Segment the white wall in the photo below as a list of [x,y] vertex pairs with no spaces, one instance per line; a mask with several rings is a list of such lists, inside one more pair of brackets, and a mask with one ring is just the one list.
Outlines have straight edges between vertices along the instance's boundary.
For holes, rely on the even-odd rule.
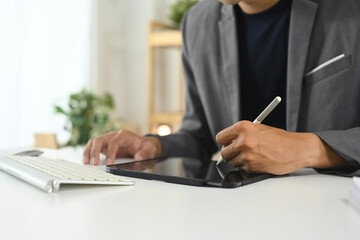
[[[174,0],[148,0],[144,1],[122,0],[96,0],[97,8],[97,24],[96,28],[97,34],[96,44],[94,49],[97,49],[97,60],[93,67],[99,67],[95,71],[96,75],[93,82],[94,89],[100,93],[108,91],[112,93],[115,98],[116,104],[116,116],[122,118],[127,121],[139,125],[142,134],[147,130],[147,92],[146,87],[147,67],[146,63],[147,51],[146,45],[147,33],[147,25],[150,20],[157,20],[166,23],[170,23],[167,17],[169,11],[169,7]],[[176,96],[177,92],[177,83],[179,58],[177,50],[159,50],[156,54],[156,60],[158,77],[162,80],[159,86],[163,88],[157,95],[157,108],[161,108],[165,110],[175,110],[178,103],[178,98],[168,98],[172,101],[164,101],[162,97]]]
[[68,138],[63,129],[65,118],[55,115],[53,106],[67,100],[68,95],[79,90],[89,84],[90,18],[91,2],[87,0],[61,0],[0,0],[0,148],[29,145],[33,144],[33,133],[38,132],[56,132],[63,143]]
[[[66,104],[68,95],[90,85],[98,93],[109,91],[114,95],[117,106],[115,116],[140,126],[141,133],[145,133],[147,126],[146,56],[146,38],[148,21],[157,20],[168,23],[167,16],[170,4],[175,0],[147,0],[143,1],[125,0],[0,0],[0,142],[0,148],[33,144],[33,132],[55,132],[63,144],[69,136],[63,129],[65,118],[54,113],[53,104]],[[164,82],[159,84],[163,91],[165,85],[167,90],[157,94],[158,107],[169,110],[177,104],[172,101],[163,101],[163,96],[170,96],[177,91],[176,82],[178,62],[177,54],[170,51],[157,56],[159,75]],[[174,60],[168,61],[168,56]]]

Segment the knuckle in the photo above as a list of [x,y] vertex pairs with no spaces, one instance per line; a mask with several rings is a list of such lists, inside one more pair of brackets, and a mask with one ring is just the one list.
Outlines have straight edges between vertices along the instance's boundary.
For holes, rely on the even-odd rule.
[[236,150],[240,151],[240,150],[242,147],[242,139],[238,138],[238,139],[228,146],[231,147],[231,150]]
[[243,146],[243,138],[238,138],[237,140],[233,142],[230,146],[232,147],[231,150],[239,152],[242,148]]
[[108,138],[109,136],[110,138],[118,134],[118,132],[122,131],[120,130],[118,131],[110,131],[104,135],[101,136],[106,137]]
[[110,139],[109,142],[109,146],[110,148],[115,147],[119,144],[118,143],[119,139],[115,137],[114,137]]
[[97,136],[99,137],[94,137],[93,140],[93,144],[98,144],[96,143],[102,142],[103,138],[103,136]]
[[121,139],[126,138],[131,136],[133,134],[130,131],[122,129],[122,130],[117,131],[115,135],[111,138],[114,139],[117,141],[119,141]]
[[244,164],[248,163],[249,159],[248,156],[249,158],[249,154],[247,153],[242,153],[241,155],[241,159]]
[[92,146],[94,139],[92,138],[90,138],[87,143],[86,146],[86,148],[88,148]]
[[131,132],[127,130],[123,129],[122,129],[118,131],[117,130],[117,135],[129,135]]
[[224,155],[226,155],[226,153],[232,153],[236,151],[238,147],[238,144],[236,143],[232,143],[234,144],[230,144],[227,148],[222,150],[222,154],[224,151]]
[[241,143],[239,143],[243,148],[248,149],[253,149],[255,144],[251,137],[245,136],[238,141]]
[[236,126],[239,131],[244,131],[249,128],[250,123],[249,121],[243,120],[244,121],[240,121],[236,123]]

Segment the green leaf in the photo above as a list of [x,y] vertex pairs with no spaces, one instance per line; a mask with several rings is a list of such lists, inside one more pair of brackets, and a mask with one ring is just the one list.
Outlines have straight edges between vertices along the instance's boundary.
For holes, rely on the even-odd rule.
[[72,146],[86,144],[90,137],[104,134],[111,130],[118,130],[114,126],[109,117],[110,112],[115,106],[114,100],[111,94],[107,93],[102,96],[96,95],[83,88],[80,92],[71,94],[68,99],[68,110],[67,112],[59,106],[55,106],[55,112],[66,115],[67,123],[63,128],[70,132],[70,138],[66,144]]
[[186,11],[192,6],[198,2],[198,0],[178,0],[173,4],[172,4],[170,8],[170,12],[168,16],[170,20],[171,20],[178,26],[180,25],[182,18]]
[[106,93],[104,97],[104,101],[105,105],[111,109],[115,108],[114,107],[114,101],[112,96],[110,95],[112,94]]
[[66,115],[69,115],[62,109],[64,108],[60,108],[62,107],[56,105],[55,108],[55,112],[58,113]]

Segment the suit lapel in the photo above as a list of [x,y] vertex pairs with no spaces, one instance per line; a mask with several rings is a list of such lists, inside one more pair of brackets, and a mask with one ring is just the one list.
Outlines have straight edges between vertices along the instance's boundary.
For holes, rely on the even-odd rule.
[[240,92],[239,83],[240,79],[238,51],[238,41],[236,23],[236,18],[234,14],[233,6],[229,5],[223,4],[221,11],[221,18],[219,22],[220,39],[221,49],[221,60],[222,65],[223,77],[222,81],[225,83],[226,90],[228,94],[226,97],[228,98],[231,109],[232,119],[233,123],[239,121],[240,115]]
[[290,23],[289,36],[287,76],[287,131],[296,131],[297,129],[299,116],[301,97],[302,83],[306,61],[307,60],[308,50],[311,37],[311,34],[317,11],[318,5],[310,0],[293,0]]

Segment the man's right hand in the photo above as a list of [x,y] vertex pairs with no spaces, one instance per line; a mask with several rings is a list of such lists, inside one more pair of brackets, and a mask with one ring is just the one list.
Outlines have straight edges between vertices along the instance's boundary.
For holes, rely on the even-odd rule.
[[108,165],[113,164],[115,158],[120,157],[134,157],[134,161],[161,157],[162,147],[161,143],[159,139],[155,137],[142,137],[135,134],[129,131],[125,130],[121,130],[116,132],[111,132],[107,134],[97,137],[90,139],[84,151],[83,156],[83,163],[86,164],[92,163],[94,166],[99,164],[100,153],[103,153],[107,157],[106,164]]

